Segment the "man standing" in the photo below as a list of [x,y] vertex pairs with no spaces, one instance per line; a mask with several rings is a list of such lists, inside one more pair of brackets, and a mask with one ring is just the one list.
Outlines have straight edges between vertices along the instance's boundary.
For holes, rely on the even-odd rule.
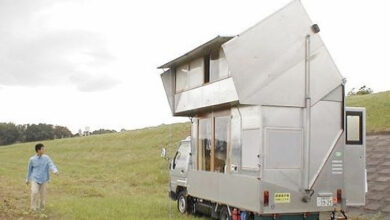
[[37,154],[31,157],[29,160],[27,172],[26,182],[27,186],[31,181],[31,209],[35,211],[38,209],[38,195],[40,195],[40,208],[44,210],[45,204],[45,200],[47,184],[50,179],[49,170],[51,170],[54,174],[58,174],[58,170],[48,155],[44,155],[44,145],[40,143],[35,145],[35,150]]

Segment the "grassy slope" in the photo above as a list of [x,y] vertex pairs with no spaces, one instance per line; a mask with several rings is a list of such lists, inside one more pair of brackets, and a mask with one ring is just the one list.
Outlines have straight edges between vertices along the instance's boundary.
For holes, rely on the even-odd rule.
[[33,147],[35,143],[18,144],[0,148],[0,219],[20,217],[24,219],[46,218],[53,219],[189,219],[194,217],[184,217],[178,214],[175,203],[169,200],[167,195],[168,185],[168,162],[160,157],[160,149],[165,146],[169,155],[173,155],[178,141],[189,135],[189,124],[184,123],[143,129],[121,133],[50,141],[45,141],[46,153],[51,156],[61,172],[60,176],[52,176],[48,194],[47,209],[41,213],[28,213],[30,189],[24,184],[28,158],[34,154]]
[[358,106],[366,108],[367,118],[367,131],[371,133],[382,132],[390,132],[390,91],[385,92],[375,93],[374,94],[357,96],[351,96],[347,98],[347,106]]

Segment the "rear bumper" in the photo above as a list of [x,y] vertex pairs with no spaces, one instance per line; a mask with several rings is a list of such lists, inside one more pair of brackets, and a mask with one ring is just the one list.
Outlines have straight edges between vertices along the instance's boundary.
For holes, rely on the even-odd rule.
[[253,218],[256,220],[275,220],[273,219],[282,220],[318,220],[319,218],[319,213],[311,213],[311,214],[306,216],[303,214],[299,214],[283,215],[279,215],[275,216],[271,215],[257,216],[257,215]]

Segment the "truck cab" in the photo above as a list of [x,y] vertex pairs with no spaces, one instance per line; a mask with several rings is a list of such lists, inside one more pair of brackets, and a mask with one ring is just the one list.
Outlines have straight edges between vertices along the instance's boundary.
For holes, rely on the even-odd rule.
[[189,165],[191,154],[191,137],[187,137],[186,139],[181,141],[176,152],[174,157],[170,162],[170,197],[174,200],[178,199],[180,193],[186,189],[187,187],[187,177]]

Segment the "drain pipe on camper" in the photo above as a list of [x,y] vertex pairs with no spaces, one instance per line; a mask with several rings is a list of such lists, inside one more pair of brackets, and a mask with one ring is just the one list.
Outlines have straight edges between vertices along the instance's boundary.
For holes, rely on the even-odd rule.
[[311,105],[310,82],[310,33],[305,38],[305,101],[304,122],[303,127],[304,125],[304,176],[303,174],[304,179],[303,183],[304,183],[305,194],[303,198],[303,202],[309,202],[311,198],[312,193],[309,187],[310,162],[310,145],[311,137],[310,139],[311,133]]
[[[311,37],[308,33],[305,38],[305,108],[303,121],[304,131],[304,172],[303,179],[305,193],[304,197],[301,199],[305,202],[309,202],[311,199],[311,197],[314,193],[314,191],[310,185],[310,152],[311,130],[311,105],[310,82],[310,60],[311,52],[310,48],[311,42]],[[320,28],[316,23],[311,26],[312,33],[316,34],[320,32]]]

